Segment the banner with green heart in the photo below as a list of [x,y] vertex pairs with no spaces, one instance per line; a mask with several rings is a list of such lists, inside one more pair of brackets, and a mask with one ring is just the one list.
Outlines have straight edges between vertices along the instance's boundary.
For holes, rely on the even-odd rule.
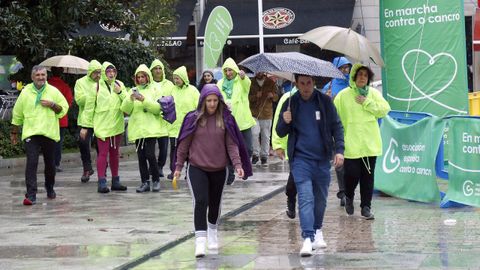
[[468,92],[465,35],[465,26],[463,10],[463,0],[425,0],[381,0],[380,5],[380,23],[382,55],[386,65],[382,71],[383,90],[393,110],[427,112],[437,116],[468,114]]
[[471,118],[453,117],[448,122],[449,128],[448,135],[452,143],[448,145],[450,153],[449,164],[449,180],[447,196],[449,200],[469,205],[480,207],[480,118]]
[[435,159],[442,136],[442,132],[444,124],[438,117],[434,116],[424,118],[410,125],[397,122],[389,116],[382,120],[381,130],[383,153],[377,160],[375,171],[375,189],[379,190],[389,195],[405,199],[423,202],[440,202],[440,196],[439,189],[436,181],[435,166]]
[[222,51],[229,34],[233,28],[233,23],[232,18],[229,12],[224,6],[218,6],[213,9],[208,18],[206,25],[205,32],[204,51],[205,67],[209,68],[213,68],[217,66],[217,62]]

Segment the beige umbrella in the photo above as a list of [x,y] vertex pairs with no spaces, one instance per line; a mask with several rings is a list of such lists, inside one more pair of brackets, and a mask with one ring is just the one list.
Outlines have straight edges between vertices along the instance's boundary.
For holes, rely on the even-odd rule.
[[41,66],[45,66],[49,71],[53,67],[64,67],[64,73],[75,74],[87,74],[89,62],[79,57],[71,55],[58,55],[49,58],[40,63]]
[[324,49],[339,52],[345,55],[360,61],[364,61],[371,62],[380,66],[385,65],[378,50],[368,39],[349,28],[345,28],[334,26],[322,26],[309,31],[298,38],[309,41]]

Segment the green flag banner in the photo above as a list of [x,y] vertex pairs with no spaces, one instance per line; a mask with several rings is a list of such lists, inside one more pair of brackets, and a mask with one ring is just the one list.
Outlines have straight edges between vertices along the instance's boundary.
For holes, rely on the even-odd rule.
[[386,65],[382,71],[383,89],[392,110],[426,112],[438,116],[468,114],[468,92],[465,35],[465,26],[463,10],[463,0],[400,0],[381,0],[380,6],[381,50]]
[[231,16],[229,12],[224,6],[218,6],[213,9],[208,18],[206,25],[205,31],[204,52],[205,66],[208,68],[212,68],[216,67],[218,59],[222,51],[229,34],[233,28],[233,22]]
[[476,118],[470,118],[452,117],[449,121],[449,131],[448,135],[451,143],[448,145],[449,149],[449,180],[447,196],[449,200],[469,205],[480,207],[480,119]]
[[418,121],[410,125],[399,123],[388,116],[383,119],[381,127],[383,154],[377,161],[375,171],[375,189],[379,190],[387,194],[400,198],[423,202],[440,202],[440,196],[435,173],[435,159],[442,136],[442,132],[444,124],[438,117],[428,117]]

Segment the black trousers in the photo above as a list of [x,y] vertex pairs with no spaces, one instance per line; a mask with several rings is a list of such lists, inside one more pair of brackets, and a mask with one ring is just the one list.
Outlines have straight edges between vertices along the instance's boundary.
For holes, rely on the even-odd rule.
[[169,154],[170,162],[170,170],[172,174],[175,172],[175,168],[174,159],[176,150],[176,146],[177,138],[173,137],[169,137],[170,147],[170,156]]
[[[92,140],[93,138],[93,128],[86,128],[87,130],[87,136],[83,140],[80,136],[79,139],[79,143],[78,143],[80,151],[83,168],[84,171],[88,171],[92,170],[92,165],[90,152]],[[98,154],[98,149],[97,152]]]
[[168,150],[169,138],[166,136],[164,137],[157,138],[158,146],[159,150],[158,161],[158,165],[159,171],[163,171],[163,167],[165,166],[167,158]]
[[361,202],[360,207],[371,206],[374,184],[374,174],[376,159],[375,155],[372,157],[367,157],[355,159],[345,159],[344,164],[345,195],[349,198],[353,200],[355,194],[355,190],[359,182],[360,184],[360,190]]
[[208,222],[212,224],[217,224],[221,212],[220,207],[223,191],[225,185],[228,169],[212,172],[208,172],[189,164],[187,171],[187,177],[192,194],[194,205],[194,223],[195,231],[207,231],[207,208],[208,210]]
[[291,202],[295,203],[296,201],[297,191],[293,176],[293,175],[290,171],[288,178],[286,186],[285,193],[287,196],[288,202]]
[[36,135],[25,139],[26,160],[25,179],[27,192],[27,196],[31,197],[36,195],[37,191],[37,178],[38,160],[40,152],[42,152],[44,160],[45,167],[44,171],[45,179],[45,188],[48,190],[53,189],[55,182],[55,176],[56,172],[55,167],[55,148],[56,142],[53,140],[44,136]]
[[147,182],[150,178],[150,174],[152,177],[152,181],[159,181],[159,173],[157,161],[155,153],[156,144],[157,138],[143,138],[141,139],[137,139],[135,142],[138,160],[141,179],[142,182]]

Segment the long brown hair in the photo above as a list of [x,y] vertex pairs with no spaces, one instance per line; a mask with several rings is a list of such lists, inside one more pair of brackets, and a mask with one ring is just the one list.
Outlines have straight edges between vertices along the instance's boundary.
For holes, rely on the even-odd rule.
[[[216,123],[216,127],[223,129],[225,129],[225,124],[223,118],[224,104],[218,96],[217,95],[218,100],[218,104],[215,113]],[[206,108],[206,100],[208,96],[203,99],[196,121],[196,123],[202,127],[205,127],[206,125],[208,114]]]

